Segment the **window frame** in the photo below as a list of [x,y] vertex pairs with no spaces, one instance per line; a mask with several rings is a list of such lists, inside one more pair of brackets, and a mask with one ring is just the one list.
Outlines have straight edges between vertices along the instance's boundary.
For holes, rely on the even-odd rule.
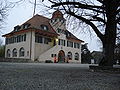
[[75,60],[79,60],[79,53],[76,52],[75,55]]

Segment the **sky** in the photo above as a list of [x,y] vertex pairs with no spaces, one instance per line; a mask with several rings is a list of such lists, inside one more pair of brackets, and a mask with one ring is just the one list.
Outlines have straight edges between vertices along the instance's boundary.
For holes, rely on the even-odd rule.
[[[4,43],[4,39],[2,36],[4,34],[6,34],[10,32],[14,29],[15,26],[23,24],[24,22],[33,17],[33,9],[34,5],[29,2],[24,2],[26,3],[19,4],[17,5],[8,12],[8,15],[6,20],[5,18],[4,29],[3,27],[0,33],[0,39],[2,39]],[[82,33],[70,31],[71,32],[80,39],[84,41],[86,42],[84,43],[88,43],[88,47],[90,51],[99,51],[100,49],[100,42],[99,44],[98,39],[96,35],[95,34],[94,32],[92,36],[88,33],[89,34],[85,33]],[[48,15],[43,13],[42,11],[45,9],[39,6],[37,6],[36,11],[35,15],[36,14],[38,14],[43,15],[50,18],[51,16],[51,14]],[[46,4],[48,4],[47,1]],[[43,11],[46,12],[48,11]]]

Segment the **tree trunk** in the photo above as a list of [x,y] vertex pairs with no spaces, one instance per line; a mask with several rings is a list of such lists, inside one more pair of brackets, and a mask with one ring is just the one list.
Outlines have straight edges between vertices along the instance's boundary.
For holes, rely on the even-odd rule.
[[103,41],[102,40],[103,46],[103,58],[99,65],[102,66],[108,66],[112,67],[113,66],[114,56],[114,51],[116,39],[116,32],[117,30],[116,29],[117,25],[116,20],[116,16],[115,12],[116,10],[115,5],[112,4],[116,4],[112,2],[108,2],[106,6],[106,14],[107,20],[105,34]]

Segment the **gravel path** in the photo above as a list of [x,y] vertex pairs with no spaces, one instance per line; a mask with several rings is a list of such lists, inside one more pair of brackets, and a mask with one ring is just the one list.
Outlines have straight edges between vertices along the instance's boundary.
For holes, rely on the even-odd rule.
[[109,73],[97,72],[90,72],[88,69],[89,65],[73,64],[53,64],[35,63],[0,63],[0,90],[120,90],[120,74]]

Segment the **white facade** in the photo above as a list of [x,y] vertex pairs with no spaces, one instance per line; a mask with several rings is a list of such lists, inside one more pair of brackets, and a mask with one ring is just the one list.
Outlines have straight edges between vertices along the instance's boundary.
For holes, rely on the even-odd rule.
[[[69,36],[70,38],[72,34],[70,33],[67,34],[71,34],[70,36],[65,34],[66,30],[67,32],[65,23],[66,25],[65,19],[55,18],[56,21],[54,21],[54,18],[49,21],[49,22],[52,27],[58,35],[57,37],[46,36],[46,34],[39,34],[37,39],[37,37],[36,31],[29,28],[29,31],[28,29],[26,33],[25,29],[24,32],[18,31],[22,33],[19,33],[11,35],[5,35],[6,39],[8,39],[9,42],[9,38],[14,37],[13,40],[14,43],[10,43],[10,42],[6,44],[5,53],[5,57],[8,58],[20,58],[29,59],[33,61],[38,60],[36,61],[45,62],[47,60],[55,61],[55,57],[57,62],[61,60],[61,58],[63,58],[65,63],[66,61],[76,63],[74,62],[80,63],[81,61],[81,42],[78,38],[77,40],[74,38],[70,39],[66,37]],[[15,37],[17,37],[16,41],[17,39],[18,41],[18,37],[16,36],[20,36],[20,42],[15,42]],[[46,38],[48,38],[50,39],[49,43],[47,40],[47,43],[44,43]],[[24,37],[25,39],[24,41],[22,36],[19,35],[27,35]],[[42,40],[37,41],[38,38]],[[80,46],[78,47],[74,46],[76,45]],[[71,46],[67,45],[69,44],[73,46]],[[47,29],[46,27],[45,29]],[[10,40],[12,40],[11,38]]]

